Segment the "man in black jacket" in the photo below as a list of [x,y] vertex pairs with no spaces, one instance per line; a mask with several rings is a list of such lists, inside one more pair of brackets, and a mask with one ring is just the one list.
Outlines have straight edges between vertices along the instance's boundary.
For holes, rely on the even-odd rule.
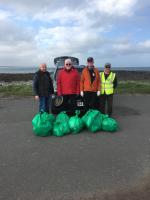
[[36,100],[39,100],[39,111],[43,111],[49,113],[49,110],[51,102],[52,95],[54,94],[54,90],[52,80],[50,76],[50,74],[47,70],[47,67],[45,63],[41,63],[43,64],[40,64],[39,69],[35,74],[33,80],[33,89],[34,95]]

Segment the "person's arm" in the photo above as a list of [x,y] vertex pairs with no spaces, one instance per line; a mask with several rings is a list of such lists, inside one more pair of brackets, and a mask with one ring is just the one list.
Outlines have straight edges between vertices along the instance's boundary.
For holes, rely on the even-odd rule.
[[33,85],[32,89],[33,87],[33,92],[34,96],[39,96],[38,91],[38,78],[37,74],[35,74],[33,79],[33,83],[32,87]]
[[54,94],[54,91],[53,82],[50,76],[50,88],[51,94]]
[[97,72],[98,76],[98,81],[97,79],[98,85],[98,91],[101,91],[101,78],[99,72]]
[[50,93],[50,94],[54,94],[54,90],[53,83],[50,73],[48,71],[48,76],[50,83],[49,87]]
[[118,86],[118,82],[116,74],[115,77],[113,84],[114,89]]
[[84,72],[83,70],[81,75],[80,82],[80,91],[84,91]]
[[80,92],[80,76],[77,70],[77,74],[76,85],[76,92],[79,96]]
[[61,70],[58,74],[57,81],[57,94],[58,96],[62,95],[61,86]]

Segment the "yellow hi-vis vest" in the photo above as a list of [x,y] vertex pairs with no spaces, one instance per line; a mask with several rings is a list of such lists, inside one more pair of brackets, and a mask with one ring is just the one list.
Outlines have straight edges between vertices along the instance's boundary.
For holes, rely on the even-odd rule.
[[106,80],[105,81],[105,77],[104,72],[102,72],[100,73],[101,81],[101,94],[105,94],[104,93],[108,95],[115,93],[114,92],[113,82],[115,78],[115,76],[116,74],[112,72],[110,72],[110,73]]

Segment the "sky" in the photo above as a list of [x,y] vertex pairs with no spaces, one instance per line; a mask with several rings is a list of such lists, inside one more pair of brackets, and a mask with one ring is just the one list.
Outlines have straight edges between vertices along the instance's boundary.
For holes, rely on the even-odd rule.
[[110,62],[115,67],[150,67],[150,28],[149,24],[150,18],[150,0],[65,0],[13,0],[0,0],[0,66],[36,66],[44,62],[50,67],[54,67],[53,61],[56,56],[74,56],[79,58],[81,64],[86,64],[87,57],[92,56],[97,67],[103,67],[106,62]]

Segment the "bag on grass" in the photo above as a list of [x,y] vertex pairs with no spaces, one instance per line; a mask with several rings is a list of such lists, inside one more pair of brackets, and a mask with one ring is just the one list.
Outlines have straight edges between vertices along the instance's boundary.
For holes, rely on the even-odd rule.
[[72,133],[76,134],[74,133],[79,133],[83,128],[83,122],[81,118],[79,118],[80,111],[78,110],[74,113],[76,113],[76,115],[70,118],[69,121],[69,125],[70,129],[72,132]]
[[66,135],[70,133],[70,130],[68,122],[64,122],[60,123],[61,122],[55,122],[53,128],[53,135],[59,137]]
[[40,136],[47,136],[51,135],[51,133],[53,128],[53,124],[55,117],[51,114],[49,114],[45,112],[41,112],[36,115],[35,116],[32,120],[33,130],[35,134],[35,135]]
[[95,132],[100,131],[102,127],[102,114],[97,110],[92,110],[92,109],[88,111],[87,112],[82,118],[83,121],[86,126],[90,131],[94,133]]
[[59,113],[56,118],[55,122],[58,123],[68,122],[69,121],[69,117],[64,110],[63,112]]
[[117,121],[112,118],[108,117],[107,117],[103,119],[102,124],[102,130],[110,132],[114,132],[118,130],[118,125]]

